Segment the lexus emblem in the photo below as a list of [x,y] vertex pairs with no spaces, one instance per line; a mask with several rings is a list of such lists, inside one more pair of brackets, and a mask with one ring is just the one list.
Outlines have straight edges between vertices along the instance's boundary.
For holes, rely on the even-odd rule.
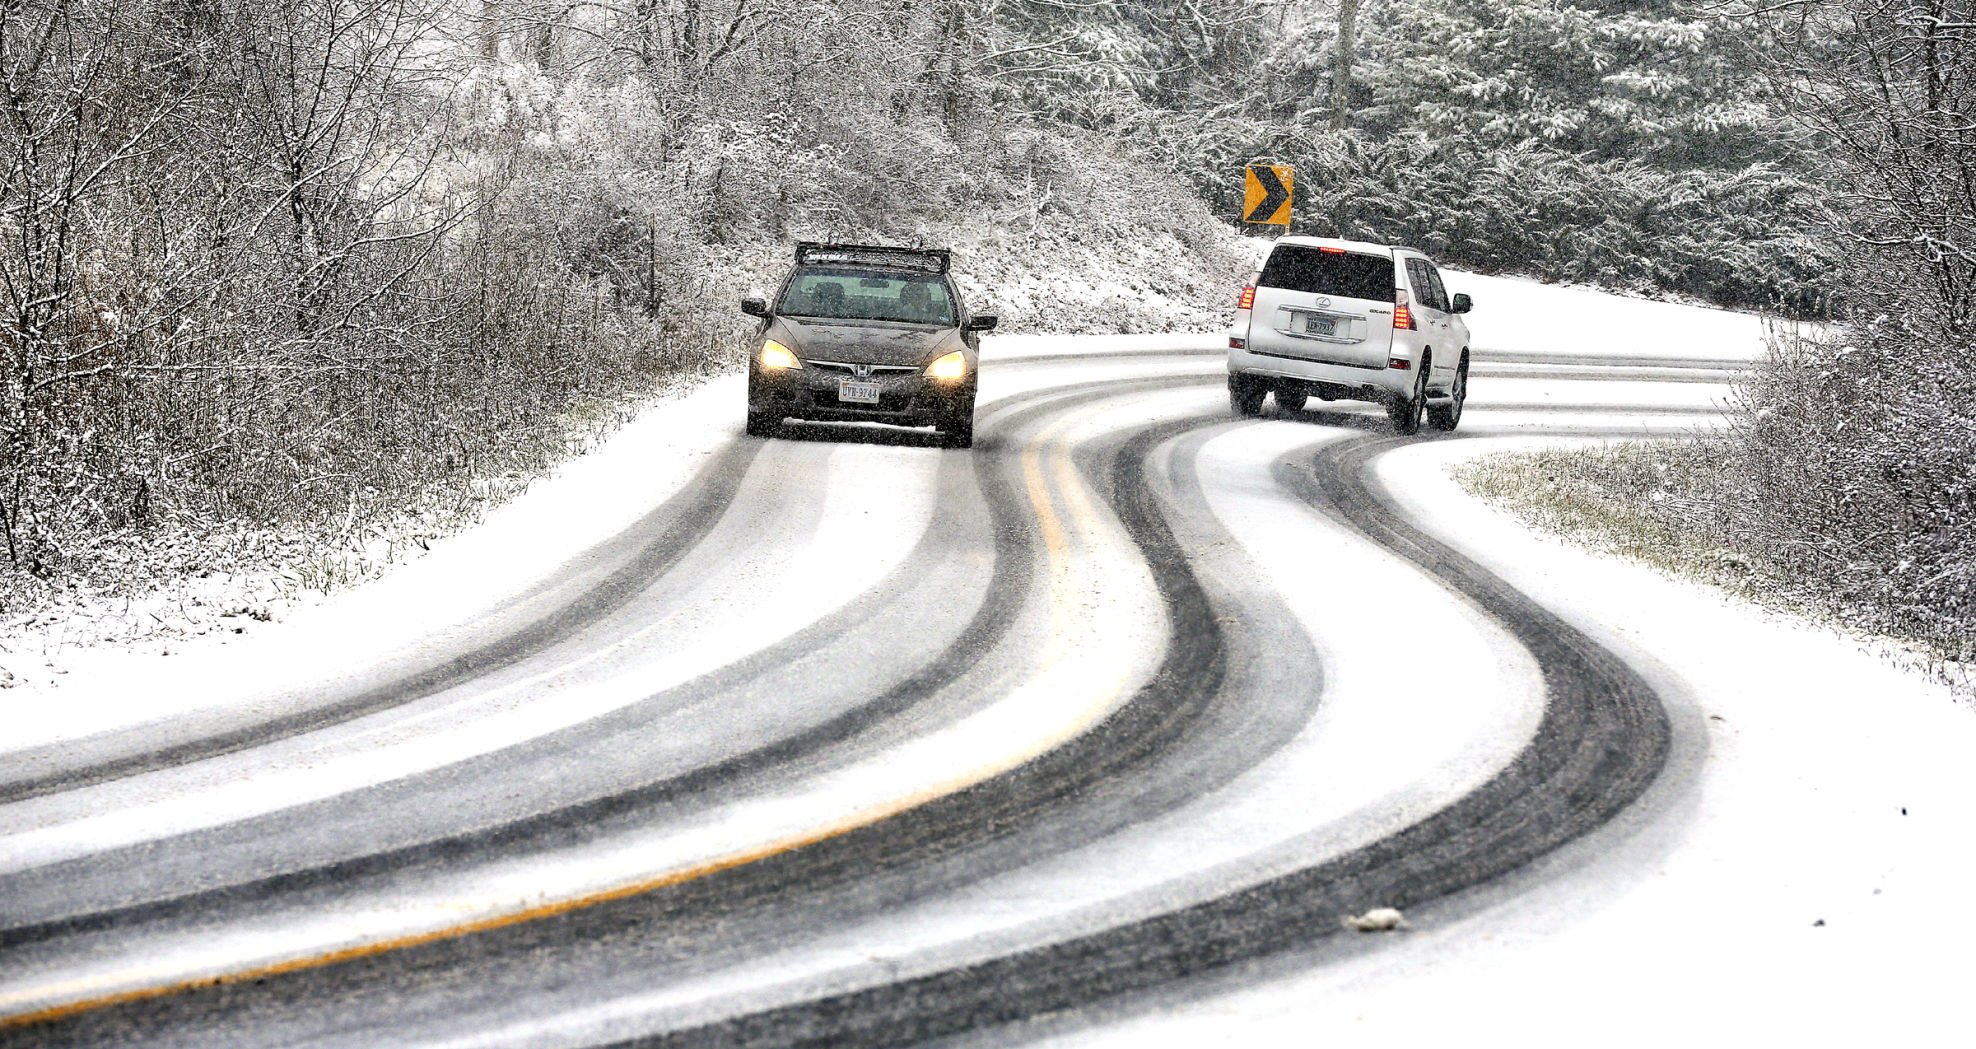
[[1319,296],[1316,301],[1316,305],[1329,308],[1332,304],[1332,300],[1327,297]]

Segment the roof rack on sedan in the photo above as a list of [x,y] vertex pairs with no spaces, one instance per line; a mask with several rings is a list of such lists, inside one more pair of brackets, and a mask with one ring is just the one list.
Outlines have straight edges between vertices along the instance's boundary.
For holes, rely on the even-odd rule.
[[818,263],[843,263],[913,269],[936,273],[947,273],[951,263],[951,252],[946,249],[917,249],[862,245],[841,245],[804,241],[797,244],[796,260],[799,265]]

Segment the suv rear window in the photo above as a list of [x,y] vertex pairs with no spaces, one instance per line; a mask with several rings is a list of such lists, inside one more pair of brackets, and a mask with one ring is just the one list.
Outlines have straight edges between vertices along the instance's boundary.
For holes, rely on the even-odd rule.
[[1390,257],[1352,252],[1340,253],[1293,245],[1279,245],[1272,252],[1257,282],[1258,286],[1308,293],[1376,301],[1392,301],[1395,289],[1393,262]]

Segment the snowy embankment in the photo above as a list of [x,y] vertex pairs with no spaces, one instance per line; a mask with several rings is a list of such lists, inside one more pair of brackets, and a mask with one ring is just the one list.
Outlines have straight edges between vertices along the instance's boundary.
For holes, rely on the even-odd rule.
[[1756,361],[1765,351],[1764,322],[1756,315],[1705,306],[1623,296],[1588,287],[1544,284],[1520,278],[1449,272],[1445,275],[1450,291],[1469,293],[1477,304],[1470,320],[1478,353],[1486,355],[1585,356],[1690,360]]

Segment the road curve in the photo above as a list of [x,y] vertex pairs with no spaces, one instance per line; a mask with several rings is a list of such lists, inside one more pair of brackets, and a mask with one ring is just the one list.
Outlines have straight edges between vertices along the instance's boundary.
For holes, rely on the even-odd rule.
[[[1340,915],[1376,904],[1409,907],[1491,882],[1610,820],[1647,790],[1666,758],[1669,725],[1654,691],[1624,660],[1405,518],[1373,478],[1372,465],[1397,446],[1374,413],[1355,409],[1230,420],[1215,359],[1193,352],[1113,355],[1060,352],[993,362],[973,453],[936,452],[914,435],[803,425],[768,443],[735,437],[683,493],[515,601],[484,632],[368,670],[339,689],[279,696],[203,733],[150,744],[129,731],[28,751],[0,791],[0,1044],[293,1044],[476,1044],[691,1045],[908,1044],[1075,1008],[1335,936]],[[1385,798],[1237,823],[1300,772],[1294,759],[1389,691],[1448,688],[1428,652],[1397,681],[1309,602],[1306,576],[1249,556],[1263,542],[1303,542],[1392,580],[1392,600],[1430,605],[1457,640],[1492,656],[1501,717],[1452,749],[1490,755],[1456,783],[1398,762]],[[1597,361],[1569,361],[1567,374],[1507,372],[1472,405],[1463,433],[1595,434],[1675,431],[1711,419],[1721,361],[1664,362],[1608,380]],[[1248,470],[1202,467],[1260,433],[1283,447]],[[1235,498],[1271,516],[1227,515]]]

